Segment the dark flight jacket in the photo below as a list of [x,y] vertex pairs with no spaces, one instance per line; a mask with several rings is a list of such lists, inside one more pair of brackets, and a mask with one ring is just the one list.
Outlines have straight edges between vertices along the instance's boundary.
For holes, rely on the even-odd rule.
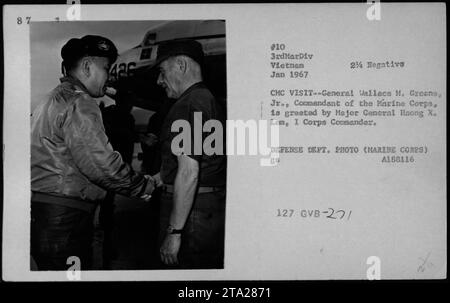
[[100,110],[95,100],[90,97],[82,83],[74,78],[64,77],[61,82],[50,94],[47,100],[36,108],[31,117],[31,192],[43,193],[68,198],[72,198],[90,203],[95,203],[104,198],[107,190],[114,191],[131,197],[139,196],[146,183],[143,176],[134,173],[130,166],[124,163],[120,154],[113,149],[105,133]]

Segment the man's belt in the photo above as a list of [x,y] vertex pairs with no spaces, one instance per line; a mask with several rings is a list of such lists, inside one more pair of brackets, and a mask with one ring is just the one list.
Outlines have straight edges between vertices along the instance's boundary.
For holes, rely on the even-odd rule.
[[37,192],[32,192],[31,196],[31,200],[35,202],[54,204],[74,208],[82,210],[91,213],[93,213],[97,205],[95,203],[91,203],[86,201],[74,198],[69,197],[57,196],[49,194]]
[[[225,190],[225,186],[215,186],[211,187],[202,186],[198,187],[196,192],[199,194],[206,193],[216,192]],[[172,193],[174,193],[174,185],[164,185],[162,188],[163,192]]]

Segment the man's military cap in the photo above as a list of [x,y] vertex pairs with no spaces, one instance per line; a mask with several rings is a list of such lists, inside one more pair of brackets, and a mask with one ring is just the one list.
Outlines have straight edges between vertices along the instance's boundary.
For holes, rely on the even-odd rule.
[[173,40],[161,43],[158,47],[157,52],[157,57],[155,63],[150,67],[152,68],[156,67],[165,60],[172,56],[185,55],[191,58],[201,65],[203,64],[204,54],[202,46],[199,42],[189,39],[181,39],[177,40]]
[[62,47],[61,54],[63,61],[63,66],[68,67],[73,65],[77,61],[82,58],[86,56],[90,56],[105,57],[109,59],[110,63],[112,63],[116,61],[118,54],[117,49],[112,41],[104,37],[92,35],[87,35],[81,38],[72,38]]

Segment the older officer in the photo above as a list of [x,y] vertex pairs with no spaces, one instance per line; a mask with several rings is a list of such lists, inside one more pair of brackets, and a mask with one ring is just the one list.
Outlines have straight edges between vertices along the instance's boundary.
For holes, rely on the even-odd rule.
[[61,53],[63,59],[62,66],[64,76],[59,84],[50,94],[47,100],[38,106],[31,118],[31,188],[32,192],[31,205],[31,254],[37,264],[39,270],[63,270],[69,267],[66,263],[69,256],[79,257],[82,269],[89,269],[91,265],[91,249],[93,212],[99,201],[103,199],[107,190],[134,197],[148,198],[154,188],[154,180],[149,176],[136,175],[122,159],[121,155],[113,150],[105,133],[100,110],[93,98],[104,96],[110,65],[117,59],[117,49],[111,41],[103,37],[90,35],[69,40],[63,47]]
[[[225,122],[225,111],[217,101],[202,81],[202,72],[201,68],[204,56],[201,44],[193,40],[176,40],[159,45],[155,66],[160,68],[157,83],[164,88],[168,97],[176,100],[165,119],[161,132],[161,146],[162,161],[160,177],[165,186],[165,192],[162,196],[161,206],[160,235],[161,240],[160,255],[162,260],[165,264],[172,265],[178,264],[180,268],[223,268],[225,207],[226,159],[223,153],[208,155],[203,150],[203,140],[201,139],[200,155],[194,152],[195,146],[193,141],[190,149],[183,143],[184,152],[179,154],[171,150],[172,141],[177,134],[171,131],[172,124],[179,119],[190,122],[190,129],[194,132],[194,120],[201,116],[203,123],[211,119]],[[225,142],[215,142],[223,148]],[[195,135],[190,132],[191,138]]]

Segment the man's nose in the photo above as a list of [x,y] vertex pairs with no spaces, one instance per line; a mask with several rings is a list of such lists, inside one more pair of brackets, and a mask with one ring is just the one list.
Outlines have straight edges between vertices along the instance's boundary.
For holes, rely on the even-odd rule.
[[162,77],[160,72],[158,75],[157,81],[157,85],[161,85],[163,82],[162,81]]

